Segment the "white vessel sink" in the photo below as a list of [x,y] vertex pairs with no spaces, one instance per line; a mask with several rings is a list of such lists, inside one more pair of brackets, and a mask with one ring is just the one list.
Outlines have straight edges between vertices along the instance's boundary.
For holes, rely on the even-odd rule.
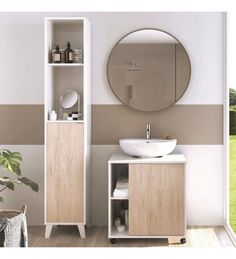
[[150,140],[139,138],[126,138],[118,140],[120,145],[122,150],[127,154],[132,156],[141,157],[158,157],[166,155],[170,153],[175,149],[177,141],[176,139],[148,139]]

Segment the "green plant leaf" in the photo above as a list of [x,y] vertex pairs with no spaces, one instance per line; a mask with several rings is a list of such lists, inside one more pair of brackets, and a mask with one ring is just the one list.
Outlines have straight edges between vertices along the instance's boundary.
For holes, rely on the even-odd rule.
[[11,178],[5,177],[1,178],[0,176],[0,185],[6,186],[7,188],[13,191],[14,191],[15,187],[14,184],[14,180],[9,179]]
[[22,182],[18,180],[9,178],[10,177],[3,176],[5,177],[0,177],[0,182],[2,180],[3,181],[7,181],[11,182],[15,185],[19,185],[17,186],[22,185]]
[[17,175],[21,175],[20,165],[22,160],[21,154],[18,152],[12,152],[8,150],[4,149],[3,148],[0,152],[0,165],[6,169],[7,170],[16,173]]
[[31,180],[25,177],[21,177],[20,179],[18,176],[18,180],[24,184],[28,186],[30,186],[33,191],[38,192],[39,189],[38,184]]
[[11,157],[15,160],[22,161],[22,157],[20,153],[18,152],[11,152]]
[[15,180],[13,181],[15,185],[19,186],[23,184],[22,182],[18,180]]
[[[5,176],[0,178],[0,191],[5,191],[3,190],[7,188],[14,191],[16,186],[22,185],[26,185],[30,187],[33,191],[38,192],[39,188],[38,184],[31,180],[26,177],[20,177],[18,176],[21,176],[20,164],[21,166],[22,157],[20,153],[18,152],[11,152],[10,150],[4,149],[0,149],[0,167],[2,167],[8,171],[15,173],[18,177],[18,178],[17,179],[13,179],[9,177]],[[3,198],[1,196],[0,198],[0,202],[3,202]],[[3,188],[1,188],[2,185]]]

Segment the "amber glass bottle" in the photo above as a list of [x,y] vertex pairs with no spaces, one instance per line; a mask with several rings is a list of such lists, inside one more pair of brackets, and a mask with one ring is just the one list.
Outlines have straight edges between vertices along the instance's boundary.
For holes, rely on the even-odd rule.
[[61,53],[59,49],[59,47],[57,44],[55,52],[53,54],[53,62],[56,63],[61,63]]
[[73,50],[71,48],[70,42],[68,42],[67,45],[67,47],[65,51],[65,63],[73,63]]

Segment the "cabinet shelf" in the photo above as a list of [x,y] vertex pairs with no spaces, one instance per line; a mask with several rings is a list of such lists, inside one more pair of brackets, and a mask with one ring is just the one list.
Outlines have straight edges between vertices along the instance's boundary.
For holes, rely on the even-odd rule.
[[111,236],[119,238],[118,237],[120,238],[129,237],[129,232],[127,228],[124,232],[118,232],[115,227],[112,227],[111,232]]
[[111,200],[128,200],[130,198],[126,197],[113,197],[112,195]]
[[85,65],[82,63],[47,63],[47,66],[52,67],[82,67]]
[[47,123],[84,123],[84,120],[75,120],[69,121],[71,120],[54,120],[56,121],[51,120],[53,121],[47,120]]

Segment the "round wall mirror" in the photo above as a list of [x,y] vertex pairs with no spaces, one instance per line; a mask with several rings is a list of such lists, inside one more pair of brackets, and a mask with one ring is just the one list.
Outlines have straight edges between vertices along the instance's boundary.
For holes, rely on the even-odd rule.
[[109,84],[113,92],[120,101],[131,108],[141,111],[158,111],[168,107],[174,104],[179,100],[186,90],[189,83],[191,72],[191,67],[189,58],[185,49],[177,39],[171,35],[163,31],[155,29],[142,29],[132,32],[125,36],[115,45],[110,54],[107,65],[107,76]]
[[62,108],[67,109],[71,108],[77,103],[78,99],[78,93],[76,91],[72,90],[67,90],[63,96],[61,98],[60,103]]

